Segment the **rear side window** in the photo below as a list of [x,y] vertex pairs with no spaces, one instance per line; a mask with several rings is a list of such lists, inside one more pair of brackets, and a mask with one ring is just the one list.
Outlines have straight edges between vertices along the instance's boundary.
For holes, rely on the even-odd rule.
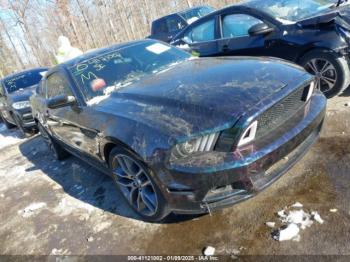
[[179,16],[177,15],[173,15],[166,18],[161,19],[154,22],[153,23],[152,28],[153,34],[160,34],[164,33],[175,32],[184,28],[186,25],[185,21]]
[[203,42],[208,41],[215,40],[215,19],[212,19],[208,21],[193,28],[190,32],[185,35],[186,41],[192,42],[194,43],[199,42]]
[[231,14],[233,15],[228,15],[224,17],[222,25],[223,33],[223,37],[226,38],[233,38],[240,37],[249,36],[249,32],[248,32],[251,27],[257,24],[263,23],[262,21],[256,18],[249,15],[241,14]]
[[168,32],[174,32],[180,30],[186,26],[186,25],[182,19],[180,17],[176,16],[172,16],[166,19],[166,20]]
[[64,76],[59,73],[54,73],[48,77],[46,82],[47,90],[47,98],[49,98],[61,95],[65,95],[72,96],[72,93],[69,87],[68,81],[64,78]]
[[166,25],[166,20],[162,19],[160,20],[154,21],[152,27],[153,34],[159,34],[166,33],[168,32],[167,23]]

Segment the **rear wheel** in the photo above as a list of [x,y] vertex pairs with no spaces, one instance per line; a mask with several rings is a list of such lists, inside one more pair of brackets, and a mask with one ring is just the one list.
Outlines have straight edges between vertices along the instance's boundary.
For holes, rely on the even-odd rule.
[[345,57],[340,57],[336,54],[325,50],[315,50],[308,53],[300,59],[300,63],[308,72],[316,76],[316,87],[324,93],[327,98],[331,98],[342,93],[345,89],[349,87],[350,83],[350,71],[348,62]]
[[130,205],[144,220],[152,222],[160,221],[166,217],[169,213],[166,202],[156,182],[155,181],[153,172],[148,168],[146,164],[141,161],[141,159],[132,152],[126,149],[117,147],[110,154],[109,163],[113,173],[113,178],[116,184]]
[[38,128],[40,133],[43,138],[49,149],[53,154],[56,159],[60,161],[65,159],[69,157],[70,155],[66,150],[62,148],[59,144],[52,139],[52,138],[40,123],[38,123]]

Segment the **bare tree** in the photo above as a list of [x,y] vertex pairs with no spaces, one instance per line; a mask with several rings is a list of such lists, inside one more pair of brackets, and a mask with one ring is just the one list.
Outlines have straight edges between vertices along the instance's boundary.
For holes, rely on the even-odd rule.
[[6,15],[0,16],[0,74],[8,73],[15,69],[19,70],[29,67],[41,65],[52,65],[55,61],[54,56],[57,49],[57,39],[59,35],[65,35],[70,39],[73,45],[85,51],[89,49],[101,47],[115,43],[145,38],[149,33],[151,22],[155,19],[173,12],[182,10],[193,6],[207,4],[219,8],[237,1],[237,0],[113,0],[0,0],[0,11]]

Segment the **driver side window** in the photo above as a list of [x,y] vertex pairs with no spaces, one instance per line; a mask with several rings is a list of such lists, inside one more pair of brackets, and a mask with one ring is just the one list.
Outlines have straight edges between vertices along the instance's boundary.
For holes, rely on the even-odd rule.
[[233,15],[228,15],[223,18],[222,27],[223,38],[235,38],[240,37],[249,36],[249,29],[254,25],[263,23],[262,21],[256,18],[249,15],[243,14],[231,14]]
[[47,90],[47,98],[49,98],[61,95],[73,96],[73,95],[69,87],[68,81],[62,75],[58,73],[54,73],[48,77],[46,82]]

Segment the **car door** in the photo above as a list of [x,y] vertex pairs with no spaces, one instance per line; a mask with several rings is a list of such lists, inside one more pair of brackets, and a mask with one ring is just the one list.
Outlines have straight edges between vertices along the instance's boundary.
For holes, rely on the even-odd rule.
[[[259,34],[261,35],[253,35],[255,36],[249,34],[249,29],[256,25],[260,24],[267,23],[267,22],[260,19],[251,15],[243,13],[228,13],[226,14],[222,14],[220,19],[221,21],[221,38],[218,42],[218,54],[222,56],[240,55],[257,56],[265,56],[270,55],[269,43],[269,35]],[[272,26],[270,23],[269,25],[271,28]]]
[[192,53],[201,56],[213,56],[217,55],[218,43],[217,17],[213,16],[193,25],[189,30],[184,33],[183,39],[184,43],[188,44],[190,49]]
[[47,108],[45,118],[47,127],[54,138],[62,142],[83,155],[83,157],[88,157],[96,160],[100,160],[98,153],[98,145],[97,141],[98,131],[88,127],[89,123],[85,121],[91,114],[81,101],[77,92],[73,92],[72,86],[71,86],[64,73],[58,71],[49,75],[46,80],[46,86],[47,92],[46,97],[48,100],[61,95],[74,96],[77,102],[73,105],[69,105],[54,109]]

